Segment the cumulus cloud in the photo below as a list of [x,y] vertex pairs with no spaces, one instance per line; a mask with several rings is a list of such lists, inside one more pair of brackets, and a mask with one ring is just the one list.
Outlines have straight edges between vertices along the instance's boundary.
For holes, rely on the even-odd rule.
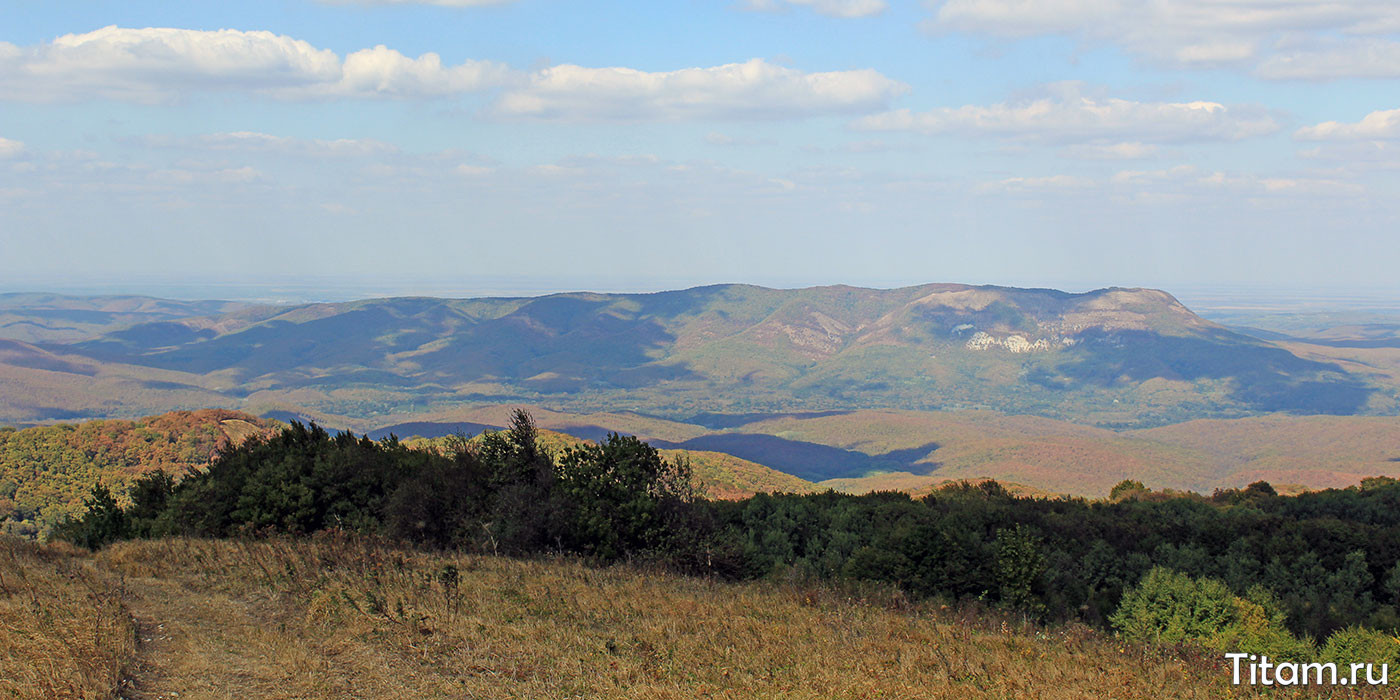
[[1400,109],[1371,112],[1356,123],[1330,121],[1298,129],[1293,136],[1298,140],[1324,142],[1316,147],[1301,151],[1299,155],[1305,158],[1338,163],[1343,170],[1353,172],[1371,169],[1392,169],[1400,167]]
[[398,147],[388,143],[371,139],[303,139],[271,135],[258,132],[241,131],[208,134],[171,143],[168,139],[153,139],[151,145],[176,145],[205,147],[216,150],[262,151],[299,155],[340,156],[366,156],[392,154],[399,151]]
[[[1174,103],[1133,101],[1115,98],[1094,98],[1081,95],[1076,85],[1053,86],[1052,95],[1018,102],[941,108],[920,112],[903,109],[863,117],[854,123],[855,128],[873,131],[908,131],[929,134],[969,134],[1059,144],[1137,141],[1158,142],[1230,141],[1273,132],[1279,127],[1265,110],[1249,107],[1229,107],[1219,103],[1204,101]],[[1131,156],[1133,147],[1120,145],[1116,146]]]
[[1309,43],[1305,46],[1282,50],[1271,56],[1261,64],[1256,72],[1262,77],[1270,79],[1328,80],[1343,78],[1375,78],[1380,79],[1400,77],[1400,42],[1377,39],[1360,39],[1352,37],[1344,41],[1333,40]]
[[[1256,203],[1263,201],[1299,201],[1346,198],[1364,194],[1364,188],[1357,183],[1313,174],[1268,174],[1215,171],[1204,172],[1191,164],[1153,170],[1123,170],[1103,179],[1066,174],[1014,177],[983,183],[973,189],[978,194],[1015,194],[1045,196],[1072,196],[1113,197],[1128,201],[1209,201],[1220,203],[1223,197],[1240,197]],[[1290,200],[1300,196],[1305,200]]]
[[1348,141],[1332,143],[1301,151],[1299,155],[1304,158],[1333,163],[1345,171],[1355,172],[1372,169],[1381,169],[1386,170],[1400,168],[1400,140],[1376,140],[1372,141]]
[[176,184],[245,184],[257,181],[263,177],[261,172],[250,166],[233,168],[202,169],[182,168],[173,168],[154,171],[148,177],[153,181]]
[[[1377,35],[1400,31],[1400,6],[1390,0],[1164,0],[1063,0],[1051,3],[1034,0],[928,0],[935,16],[926,24],[934,32],[954,31],[1013,38],[1053,34],[1069,36],[1088,42],[1116,44],[1136,54],[1173,65],[1196,66],[1240,65],[1257,68],[1261,76],[1272,78],[1313,78],[1368,77],[1382,67],[1364,55],[1345,55],[1347,50],[1289,52],[1285,47],[1301,38],[1321,40],[1339,33],[1350,35]],[[1392,42],[1375,41],[1385,53],[1394,50]]]
[[21,156],[25,151],[25,144],[19,141],[0,137],[0,160],[15,158]]
[[58,101],[93,97],[143,102],[161,102],[191,91],[229,90],[257,92],[287,99],[346,97],[431,97],[490,87],[506,80],[510,72],[504,65],[472,60],[457,66],[444,66],[436,54],[428,53],[414,59],[382,46],[352,53],[343,60],[332,51],[317,48],[304,41],[265,31],[216,30],[210,31],[167,28],[124,28],[110,26],[83,34],[68,34],[43,44],[26,47],[0,42],[0,99],[27,101]]
[[1085,160],[1131,160],[1151,158],[1158,156],[1158,146],[1139,142],[1123,142],[1108,144],[1078,144],[1062,149],[1061,154],[1067,157]]
[[1295,137],[1304,140],[1375,140],[1400,139],[1400,109],[1372,112],[1356,123],[1343,123],[1331,121],[1300,129],[1295,133]]
[[907,86],[872,70],[808,73],[755,59],[747,62],[663,72],[648,72],[622,67],[590,68],[573,65],[554,66],[534,73],[525,86],[506,92],[494,109],[501,116],[563,121],[674,121],[694,119],[760,119],[871,111],[883,107],[889,99],[908,90]]
[[1042,191],[1057,191],[1086,189],[1092,187],[1096,184],[1093,180],[1084,177],[1061,174],[1050,176],[1024,177],[1013,177],[982,185],[976,191],[984,193],[1004,192],[1008,193]]
[[344,61],[340,80],[334,84],[314,87],[311,91],[331,96],[428,97],[467,92],[504,83],[510,76],[510,70],[502,64],[486,61],[468,61],[460,65],[447,67],[443,65],[440,56],[434,53],[426,53],[415,60],[380,44],[372,49],[364,49],[347,55]]
[[762,11],[773,11],[793,7],[807,7],[820,14],[836,17],[849,18],[869,17],[882,13],[888,6],[887,0],[749,0],[747,8]]

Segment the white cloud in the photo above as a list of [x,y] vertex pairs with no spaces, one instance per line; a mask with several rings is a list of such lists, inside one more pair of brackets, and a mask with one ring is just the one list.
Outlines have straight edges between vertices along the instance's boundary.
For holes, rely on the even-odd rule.
[[197,170],[185,168],[174,168],[155,171],[148,176],[151,180],[164,183],[185,185],[196,184],[246,184],[262,179],[262,173],[250,166],[234,168],[224,168]]
[[209,134],[198,137],[192,144],[187,142],[183,145],[196,145],[218,150],[266,151],[302,155],[347,156],[381,155],[397,153],[399,149],[394,145],[380,141],[367,139],[301,139],[277,136],[256,132],[240,131]]
[[1290,203],[1354,197],[1366,192],[1360,184],[1314,174],[1276,174],[1234,173],[1221,171],[1203,172],[1191,165],[1179,165],[1174,167],[1152,170],[1122,170],[1105,179],[1066,174],[1012,177],[977,185],[972,190],[979,194],[1018,194],[1067,199],[1073,197],[1116,198],[1120,201],[1153,202],[1184,202],[1189,201],[1225,203],[1233,196],[1252,203],[1284,201]]
[[1311,42],[1305,46],[1280,51],[1263,62],[1256,72],[1262,77],[1272,79],[1326,80],[1342,78],[1400,78],[1400,42],[1377,39],[1361,39],[1353,37],[1342,41]]
[[164,28],[133,29],[110,26],[92,32],[64,35],[48,43],[25,47],[0,42],[0,100],[45,101],[100,98],[145,102],[161,102],[189,92],[219,90],[249,91],[290,99],[322,97],[431,97],[490,87],[507,80],[509,72],[503,65],[473,61],[445,68],[436,54],[428,53],[414,60],[382,46],[355,52],[342,60],[331,50],[319,49],[306,42],[265,31],[216,30],[211,31]]
[[510,72],[506,66],[488,61],[468,61],[458,66],[444,67],[437,53],[426,53],[416,59],[411,59],[396,51],[381,45],[374,48],[361,50],[347,55],[343,64],[341,80],[333,85],[325,86],[324,93],[331,96],[426,97],[461,93],[501,84],[509,80]]
[[1295,137],[1304,140],[1373,140],[1400,139],[1400,109],[1372,112],[1356,123],[1343,123],[1331,121],[1300,129],[1295,133]]
[[1391,169],[1400,168],[1400,141],[1348,141],[1328,144],[1299,152],[1299,155],[1304,158],[1335,163],[1345,170],[1353,172],[1370,169]]
[[713,131],[704,136],[705,143],[714,146],[744,148],[774,145],[775,141],[771,138],[765,137],[739,136]]
[[25,153],[25,147],[24,143],[19,141],[0,137],[0,160],[16,158]]
[[836,17],[849,18],[857,18],[878,15],[888,8],[887,0],[750,0],[747,4],[749,9],[761,11],[775,11],[791,6],[808,7],[820,14]]
[[1156,142],[1177,142],[1237,140],[1275,131],[1278,127],[1273,118],[1262,109],[1249,107],[1228,107],[1220,103],[1201,101],[1178,103],[1133,101],[1115,98],[1093,98],[1082,95],[1075,84],[1052,86],[1057,94],[1013,103],[938,108],[920,113],[905,109],[867,116],[854,122],[855,128],[874,131],[909,131],[930,134],[968,134],[1061,144],[1119,142],[1126,140]]
[[[1377,35],[1400,31],[1400,5],[1390,0],[1066,0],[1051,3],[1040,0],[928,0],[935,16],[926,25],[934,32],[954,31],[1011,38],[1055,34],[1069,36],[1086,42],[1115,44],[1135,54],[1172,65],[1195,66],[1238,65],[1257,68],[1261,76],[1272,78],[1311,78],[1367,77],[1385,68],[1363,54],[1344,56],[1351,49],[1293,52],[1285,47],[1303,37],[1320,41],[1337,34],[1350,35],[1341,45],[1354,45],[1356,35]],[[1370,50],[1393,56],[1394,43],[1376,40]]]
[[883,107],[891,97],[907,92],[907,86],[870,69],[816,73],[808,73],[755,59],[747,62],[663,72],[646,72],[622,67],[590,68],[563,64],[536,72],[525,86],[505,93],[494,108],[502,116],[564,121],[675,121],[693,119],[757,119],[806,116],[821,114],[866,112]]
[[1171,180],[1184,180],[1195,174],[1198,170],[1192,165],[1180,165],[1167,169],[1161,169],[1148,171],[1136,170],[1125,170],[1117,172],[1110,178],[1111,182],[1119,184],[1147,184]]
[[1343,171],[1358,172],[1367,170],[1400,168],[1400,109],[1371,112],[1354,124],[1330,121],[1299,129],[1294,135],[1297,140],[1324,142],[1317,147],[1301,151],[1299,155],[1308,159],[1336,163]]
[[1350,196],[1364,193],[1364,189],[1360,184],[1328,178],[1310,177],[1288,177],[1249,175],[1233,175],[1222,172],[1215,172],[1196,179],[1196,184],[1204,187],[1237,192],[1247,195],[1280,195],[1284,196],[1301,195],[1320,197]]
[[1066,157],[1085,160],[1131,160],[1157,157],[1159,149],[1156,145],[1137,142],[1123,142],[1110,144],[1079,144],[1065,148],[1060,153]]
[[1062,174],[1058,175],[1031,177],[1016,177],[1008,178],[992,183],[987,183],[977,189],[980,193],[1004,192],[1057,191],[1086,189],[1092,187],[1096,184],[1092,179],[1076,176]]

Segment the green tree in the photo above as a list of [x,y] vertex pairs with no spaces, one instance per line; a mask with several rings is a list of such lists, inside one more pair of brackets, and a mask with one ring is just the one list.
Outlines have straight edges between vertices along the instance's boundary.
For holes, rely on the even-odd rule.
[[1041,547],[1041,540],[1026,526],[1018,524],[1014,528],[998,530],[996,541],[996,575],[1002,601],[1013,607],[1038,614],[1043,612],[1043,607],[1039,601],[1038,588],[1046,566],[1046,559]]
[[160,523],[175,490],[175,479],[163,470],[157,470],[140,478],[134,483],[130,492],[131,504],[125,512],[130,524],[131,536],[145,538],[162,534],[167,527]]
[[667,530],[664,515],[666,504],[694,499],[688,463],[663,459],[658,451],[635,437],[612,433],[600,444],[588,444],[567,449],[558,462],[558,478],[561,492],[574,510],[574,536],[584,550],[604,560],[613,560],[661,546]]
[[66,521],[59,526],[57,535],[62,539],[91,550],[96,550],[107,544],[129,536],[128,522],[125,514],[106,485],[99,483],[94,486],[90,496],[84,502],[86,511],[80,519]]
[[1138,497],[1149,492],[1146,486],[1141,481],[1129,479],[1120,482],[1112,488],[1109,494],[1109,499],[1113,501],[1120,501]]

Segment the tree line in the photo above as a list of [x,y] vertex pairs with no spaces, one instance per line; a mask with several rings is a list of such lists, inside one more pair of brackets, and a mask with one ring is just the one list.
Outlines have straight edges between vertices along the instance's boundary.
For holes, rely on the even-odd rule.
[[917,597],[982,601],[1052,621],[1079,620],[1147,639],[1201,642],[1189,628],[1247,637],[1257,646],[1295,650],[1346,629],[1400,631],[1400,481],[1372,478],[1355,487],[1281,496],[1263,482],[1210,495],[1153,493],[1134,481],[1120,484],[1108,501],[1016,497],[994,482],[953,485],[916,500],[903,493],[760,494],[738,501],[706,501],[692,484],[687,462],[664,459],[644,441],[621,435],[552,453],[540,447],[531,416],[518,410],[505,431],[449,439],[444,450],[410,449],[392,437],[379,441],[295,423],[279,434],[225,448],[209,466],[178,481],[160,471],[136,481],[124,508],[106,487],[95,486],[85,514],[58,527],[60,537],[92,549],[122,538],[188,535],[216,537],[303,534],[331,528],[372,533],[422,546],[514,555],[567,552],[606,562],[645,559],[688,573],[743,580],[774,576],[890,583]]

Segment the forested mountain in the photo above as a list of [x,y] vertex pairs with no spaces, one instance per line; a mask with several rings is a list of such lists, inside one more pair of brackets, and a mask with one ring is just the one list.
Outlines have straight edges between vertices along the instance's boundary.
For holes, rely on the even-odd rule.
[[[136,420],[102,420],[18,429],[0,428],[0,531],[27,536],[45,535],[66,517],[80,514],[94,484],[103,484],[116,494],[124,494],[139,477],[161,470],[178,479],[208,464],[218,452],[254,436],[269,437],[278,433],[280,423],[234,411],[210,409],[195,411],[179,411]],[[821,489],[817,485],[774,469],[721,452],[685,449],[661,451],[666,459],[688,463],[700,492],[710,498],[736,499],[764,492],[810,493]],[[592,442],[561,433],[540,430],[541,445],[553,454]],[[416,449],[442,451],[450,439],[410,439],[404,443]]]
[[[885,408],[938,410],[982,408],[1116,426],[1156,425],[1194,418],[1285,412],[1319,414],[1394,413],[1397,403],[1395,387],[1332,362],[1309,359],[1203,320],[1161,290],[1111,288],[1076,295],[1053,290],[935,284],[887,290],[838,286],[788,290],[730,284],[651,294],[560,294],[534,298],[465,299],[399,298],[288,307],[251,307],[191,318],[155,320],[110,330],[96,337],[72,342],[12,343],[0,374],[6,392],[0,419],[16,422],[217,404],[261,411],[282,405],[352,417],[421,412],[464,403],[530,402],[570,410],[626,409],[666,416]],[[84,398],[104,391],[141,397],[104,403]],[[10,397],[28,395],[24,406]]]
[[[670,568],[724,578],[828,579],[887,582],[917,597],[990,601],[1037,617],[1114,625],[1137,640],[1202,641],[1215,650],[1248,642],[1247,652],[1310,656],[1314,642],[1353,625],[1393,631],[1400,623],[1400,481],[1378,477],[1346,489],[1281,497],[1267,482],[1205,496],[1152,491],[1131,480],[1116,485],[1108,501],[1014,497],[995,482],[954,484],[914,501],[906,494],[760,494],[734,502],[699,499],[691,468],[633,437],[613,435],[602,441],[550,450],[528,413],[517,411],[507,431],[487,433],[478,440],[451,439],[438,450],[413,449],[397,440],[376,441],[296,423],[267,440],[248,441],[219,453],[209,466],[177,482],[158,472],[135,482],[125,508],[108,487],[94,487],[82,518],[58,527],[59,537],[92,549],[120,539],[170,536],[309,535],[325,531],[382,536],[429,546],[496,554],[575,553],[603,563],[647,559]],[[1171,621],[1177,615],[1209,615],[1206,625],[1184,628]]]

